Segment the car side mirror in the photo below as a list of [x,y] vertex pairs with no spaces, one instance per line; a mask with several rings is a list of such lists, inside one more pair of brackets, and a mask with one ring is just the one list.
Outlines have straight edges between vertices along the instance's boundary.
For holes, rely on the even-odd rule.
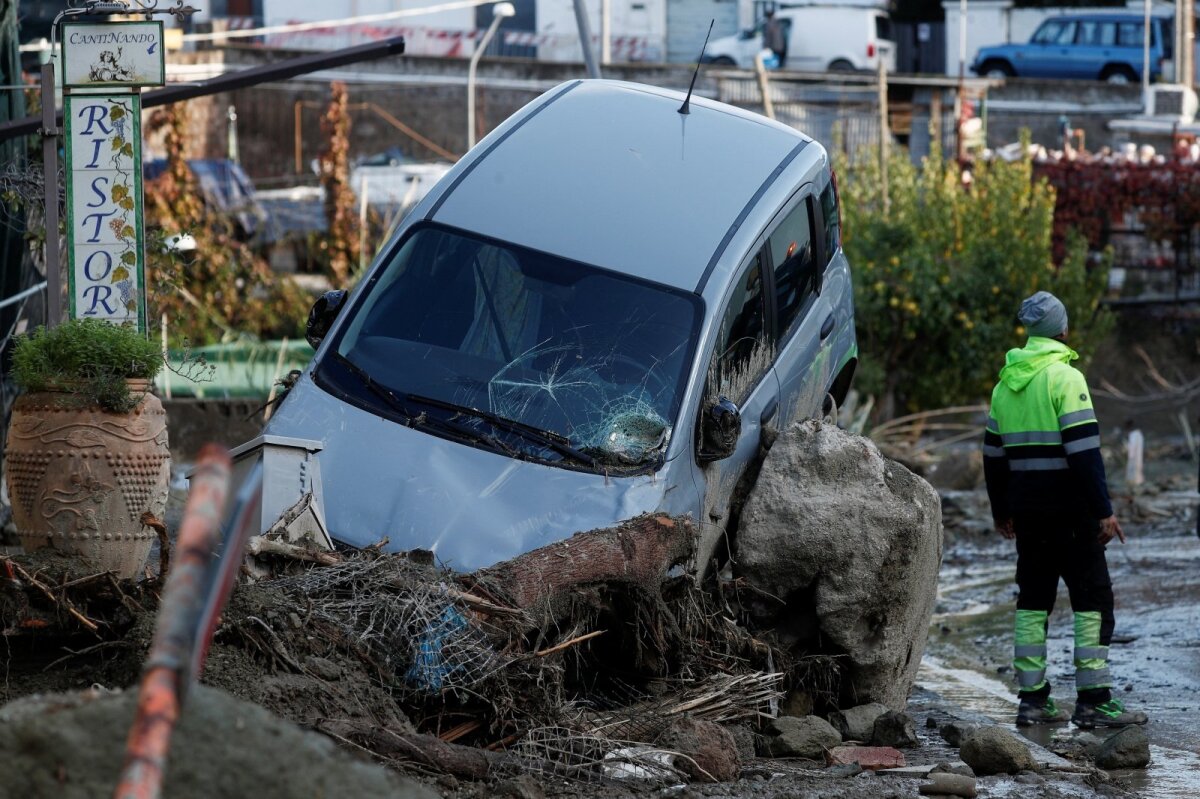
[[323,294],[313,305],[306,324],[306,339],[314,349],[318,348],[333,324],[345,303],[348,292],[344,290],[333,290]]
[[698,457],[699,463],[708,463],[728,458],[734,454],[741,431],[741,415],[737,405],[722,395],[717,401],[704,407],[701,412]]

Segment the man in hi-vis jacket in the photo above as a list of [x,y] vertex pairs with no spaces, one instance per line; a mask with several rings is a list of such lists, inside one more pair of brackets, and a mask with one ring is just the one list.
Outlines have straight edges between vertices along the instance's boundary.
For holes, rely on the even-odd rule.
[[1024,300],[1018,315],[1030,338],[1024,348],[1009,351],[992,399],[984,440],[985,473],[996,529],[1006,539],[1016,539],[1018,596],[1015,624],[1014,664],[1019,688],[1018,725],[1065,722],[1068,716],[1055,705],[1047,675],[1046,634],[1060,579],[1066,583],[1074,616],[1074,655],[1077,701],[1071,721],[1083,728],[1144,724],[1146,714],[1128,710],[1112,696],[1108,651],[1114,627],[1112,586],[1105,556],[1106,545],[1116,537],[1124,544],[1125,535],[1111,507],[1100,446],[1099,429],[1085,377],[1070,364],[1079,356],[1065,344],[1069,321],[1063,303],[1045,291]]

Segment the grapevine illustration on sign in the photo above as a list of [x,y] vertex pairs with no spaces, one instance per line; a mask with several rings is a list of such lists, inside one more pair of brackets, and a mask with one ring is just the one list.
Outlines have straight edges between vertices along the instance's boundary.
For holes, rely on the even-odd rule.
[[140,138],[140,98],[136,95],[72,95],[66,98],[68,199],[69,291],[72,318],[97,318],[116,323],[132,323],[144,330],[144,263],[141,218],[142,192]]

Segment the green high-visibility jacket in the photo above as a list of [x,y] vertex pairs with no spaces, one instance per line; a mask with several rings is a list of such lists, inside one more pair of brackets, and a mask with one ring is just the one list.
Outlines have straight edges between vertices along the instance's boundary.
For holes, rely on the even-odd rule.
[[1080,356],[1058,340],[1030,336],[1025,348],[1010,350],[992,396],[983,449],[986,480],[994,517],[998,522],[1018,515],[1048,513],[1077,515],[1099,520],[1112,514],[1100,444],[1099,428],[1084,375],[1070,364]]

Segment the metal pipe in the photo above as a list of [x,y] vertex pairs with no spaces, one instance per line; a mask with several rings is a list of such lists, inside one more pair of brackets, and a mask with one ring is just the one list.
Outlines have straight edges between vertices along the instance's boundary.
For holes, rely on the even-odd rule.
[[503,18],[496,14],[472,55],[469,64],[467,83],[467,149],[469,150],[475,146],[476,140],[476,114],[475,79],[478,62],[489,44]]
[[592,46],[592,38],[584,0],[573,0],[574,9],[580,42],[588,77],[592,79],[599,79],[601,75]]
[[[357,63],[404,54],[406,42],[402,36],[389,39],[335,51],[307,55],[275,63],[229,73],[199,82],[170,86],[144,94],[142,105],[144,109],[289,79],[297,76]],[[40,117],[28,117],[24,119],[0,124],[0,141],[36,133],[41,123]],[[61,121],[61,111],[56,117]]]
[[50,62],[42,66],[41,77],[42,124],[45,203],[44,215],[45,229],[45,265],[47,288],[46,311],[46,324],[48,328],[53,328],[62,322],[62,298],[61,259],[59,229],[59,195],[58,162],[59,130],[57,122],[55,88],[56,84],[54,63]]

